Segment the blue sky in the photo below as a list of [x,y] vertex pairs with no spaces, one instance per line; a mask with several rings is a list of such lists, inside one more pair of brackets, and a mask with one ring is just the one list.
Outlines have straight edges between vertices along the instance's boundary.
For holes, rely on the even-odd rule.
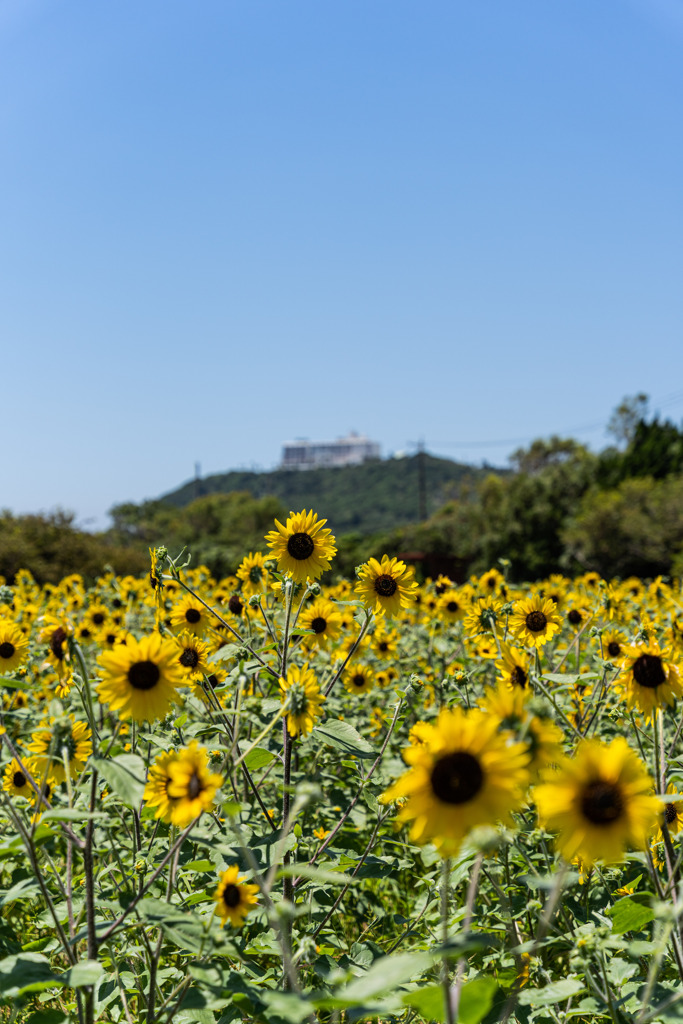
[[571,433],[597,449],[607,444],[603,426],[622,397],[643,390],[676,423],[683,417],[683,189],[683,0],[336,0],[202,0],[198,4],[173,0],[3,0],[0,10],[0,322],[5,439],[0,506],[25,512],[62,506],[99,525],[113,503],[156,496],[190,478],[198,461],[204,474],[244,466],[272,467],[289,437],[332,438],[354,429],[378,440],[387,454],[424,439],[429,450],[465,461],[503,463],[521,439]]

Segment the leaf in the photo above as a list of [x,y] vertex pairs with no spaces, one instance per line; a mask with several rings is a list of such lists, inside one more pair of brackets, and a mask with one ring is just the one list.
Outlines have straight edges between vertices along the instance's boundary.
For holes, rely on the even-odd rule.
[[[255,746],[244,759],[244,763],[248,770],[254,771],[266,766],[275,758],[275,754],[263,747]],[[239,743],[240,752],[249,748],[249,742],[245,740]]]
[[98,819],[107,818],[108,816],[105,812],[97,811],[91,812],[85,809],[77,808],[59,807],[45,811],[42,815],[42,820],[61,821],[83,821],[93,819]]
[[16,955],[4,958],[0,963],[0,997],[5,1000],[18,998],[23,994],[62,984],[61,978],[52,973],[48,959],[41,954],[24,952]]
[[32,898],[39,888],[37,881],[33,878],[26,878],[19,881],[5,892],[0,893],[0,908],[19,899],[27,899]]
[[366,973],[352,982],[337,995],[347,1005],[362,1003],[388,990],[392,990],[421,974],[430,967],[436,958],[434,954],[425,952],[411,952],[382,957],[375,961]]
[[43,1009],[34,1013],[27,1019],[26,1024],[70,1024],[71,1018],[62,1011],[57,1009]]
[[5,688],[16,689],[26,689],[30,684],[30,679],[28,676],[22,679],[4,676],[6,677],[0,677],[0,685]]
[[101,976],[104,972],[102,964],[95,960],[84,960],[76,964],[62,975],[63,983],[69,987],[76,988],[89,985],[93,985]]
[[112,791],[116,794],[123,804],[130,807],[137,807],[142,802],[145,784],[145,766],[143,760],[138,755],[127,753],[122,753],[111,759],[98,757],[93,759],[94,766],[103,777]]
[[533,988],[523,989],[519,994],[519,1004],[535,1007],[545,1006],[564,1001],[585,990],[585,984],[578,978],[567,978],[541,988]]
[[276,877],[300,877],[315,881],[342,885],[347,884],[357,883],[358,880],[345,873],[313,866],[306,863],[299,864],[291,864],[279,869]]
[[573,686],[580,680],[593,680],[599,678],[599,673],[593,673],[567,674],[563,673],[545,673],[541,676],[543,681],[549,681],[559,685],[564,684],[568,686]]
[[262,1000],[277,1018],[288,1022],[288,1024],[298,1024],[310,1017],[314,1010],[313,1003],[296,994],[271,990],[263,990],[260,994]]
[[443,986],[439,984],[423,987],[403,995],[402,1000],[405,1005],[417,1010],[420,1015],[427,1020],[433,1020],[442,1023],[446,1020],[446,1011]]
[[313,729],[311,736],[340,750],[347,756],[355,756],[361,758],[376,758],[376,752],[348,722],[332,719]]
[[[613,921],[613,933],[622,934],[626,932],[640,932],[646,924],[654,919],[655,913],[651,907],[641,902],[639,898],[635,896],[625,897],[619,900],[608,912]],[[649,899],[648,894],[642,894],[644,898]]]
[[193,953],[201,953],[205,936],[205,928],[203,920],[195,914],[183,910],[162,900],[149,897],[140,901],[136,908],[138,915],[144,920],[154,924],[161,929],[165,937],[178,947]]
[[459,1024],[479,1024],[489,1011],[499,986],[493,978],[482,976],[473,979],[465,984],[462,989],[458,1015]]

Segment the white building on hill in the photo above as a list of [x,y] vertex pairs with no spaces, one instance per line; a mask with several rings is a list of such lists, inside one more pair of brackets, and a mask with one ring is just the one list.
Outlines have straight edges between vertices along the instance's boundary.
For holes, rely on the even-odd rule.
[[283,446],[281,468],[297,470],[333,466],[343,466],[359,464],[367,460],[380,458],[380,445],[364,436],[351,432],[348,436],[331,441],[321,441],[298,440],[286,442]]

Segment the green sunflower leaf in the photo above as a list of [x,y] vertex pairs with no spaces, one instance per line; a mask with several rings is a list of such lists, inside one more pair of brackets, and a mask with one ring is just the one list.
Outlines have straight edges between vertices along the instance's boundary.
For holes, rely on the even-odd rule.
[[314,728],[311,734],[312,738],[317,739],[341,751],[347,756],[351,755],[361,758],[376,758],[377,752],[348,722],[332,719]]
[[129,753],[122,753],[111,759],[96,757],[91,760],[94,766],[106,781],[111,790],[124,805],[131,807],[138,807],[142,801],[145,784],[145,766],[143,760],[137,755]]

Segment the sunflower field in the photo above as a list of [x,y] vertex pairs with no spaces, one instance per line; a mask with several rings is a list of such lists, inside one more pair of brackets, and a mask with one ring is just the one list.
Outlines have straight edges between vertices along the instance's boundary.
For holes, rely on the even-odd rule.
[[78,574],[40,588],[27,571],[0,587],[0,652],[2,776],[0,823],[0,1021],[52,1024],[104,1022],[322,1024],[368,1020],[476,1024],[543,1021],[630,1024],[683,1021],[683,721],[680,717],[683,599],[679,581],[554,576],[523,587],[506,579],[506,561],[459,586],[443,576],[417,584],[412,568],[390,553],[357,567],[355,580],[335,578],[336,539],[315,512],[305,510],[273,525],[260,550],[246,554],[235,576],[220,579],[163,548],[152,549],[149,576],[102,576],[89,588]]

